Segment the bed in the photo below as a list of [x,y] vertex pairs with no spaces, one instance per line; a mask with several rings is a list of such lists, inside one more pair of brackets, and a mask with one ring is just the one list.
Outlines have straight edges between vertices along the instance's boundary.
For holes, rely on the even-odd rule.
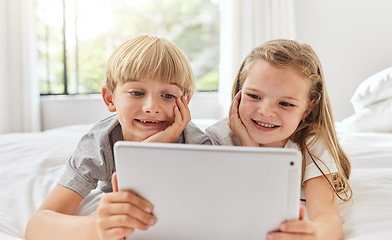
[[[342,146],[349,156],[352,162],[352,175],[350,181],[354,194],[352,201],[339,204],[340,211],[343,222],[345,240],[391,239],[392,233],[392,68],[382,74],[364,81],[353,96],[352,101],[355,111],[353,115],[336,124],[339,139]],[[92,125],[73,125],[35,133],[14,133],[0,135],[0,184],[4,189],[0,193],[0,239],[24,239],[24,231],[27,221],[42,202],[56,183],[64,169],[64,165],[72,153],[81,136],[88,131]],[[89,215],[94,214],[102,193],[96,190],[82,202],[77,211],[77,215]],[[200,120],[195,122],[203,129],[211,121]]]

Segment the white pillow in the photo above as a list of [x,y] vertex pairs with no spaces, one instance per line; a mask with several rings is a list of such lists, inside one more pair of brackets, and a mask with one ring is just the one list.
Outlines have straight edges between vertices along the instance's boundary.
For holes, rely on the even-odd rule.
[[359,131],[374,132],[392,132],[392,98],[390,98],[385,100],[375,103],[364,108],[360,109],[355,113],[346,119],[342,120],[343,127],[347,130]]
[[356,90],[351,99],[351,102],[356,112],[363,108],[365,108],[370,105],[379,101],[392,97],[392,66],[371,76],[364,81],[359,86]]

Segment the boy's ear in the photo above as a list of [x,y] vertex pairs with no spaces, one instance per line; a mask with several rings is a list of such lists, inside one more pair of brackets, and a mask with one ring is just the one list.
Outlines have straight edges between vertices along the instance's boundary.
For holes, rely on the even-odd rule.
[[112,91],[111,91],[105,86],[103,86],[101,90],[102,97],[106,105],[108,110],[111,112],[116,112],[116,108],[114,102],[114,97]]
[[304,113],[302,119],[302,121],[305,120],[310,113],[313,109],[316,103],[316,101],[314,98],[310,103],[307,109]]

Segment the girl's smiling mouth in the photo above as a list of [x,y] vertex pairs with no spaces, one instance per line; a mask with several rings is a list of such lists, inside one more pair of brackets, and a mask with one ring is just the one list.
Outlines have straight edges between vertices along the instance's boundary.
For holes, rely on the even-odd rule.
[[265,123],[254,120],[252,120],[252,121],[255,125],[260,126],[264,128],[273,129],[280,127],[279,125],[269,124],[271,123]]

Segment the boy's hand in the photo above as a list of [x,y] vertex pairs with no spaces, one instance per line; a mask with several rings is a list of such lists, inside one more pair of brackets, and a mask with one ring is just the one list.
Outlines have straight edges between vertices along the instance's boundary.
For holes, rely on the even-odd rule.
[[113,191],[114,192],[105,194],[101,199],[97,212],[97,228],[100,239],[121,239],[134,232],[134,229],[145,230],[154,225],[156,221],[156,217],[152,213],[153,208],[152,204],[143,199],[131,192],[124,191],[118,192],[116,173],[113,173],[112,177]]
[[305,207],[301,205],[300,208],[300,215],[299,220],[295,221],[293,221],[283,222],[280,226],[280,232],[272,232],[268,233],[267,238],[269,240],[273,240],[296,239],[305,239],[307,240],[318,239],[317,232],[317,228],[314,222],[306,220],[304,220],[306,213]]
[[174,121],[172,125],[168,127],[163,131],[157,133],[142,141],[147,142],[155,142],[172,143],[176,141],[178,139],[182,132],[191,120],[191,114],[188,106],[188,102],[183,95],[179,98],[176,98],[176,101],[177,105],[174,109]]
[[252,139],[249,134],[245,126],[242,122],[239,115],[238,109],[241,97],[241,91],[239,91],[236,95],[232,102],[229,113],[229,121],[228,125],[231,130],[239,140],[242,146],[252,146],[257,147],[260,145]]

